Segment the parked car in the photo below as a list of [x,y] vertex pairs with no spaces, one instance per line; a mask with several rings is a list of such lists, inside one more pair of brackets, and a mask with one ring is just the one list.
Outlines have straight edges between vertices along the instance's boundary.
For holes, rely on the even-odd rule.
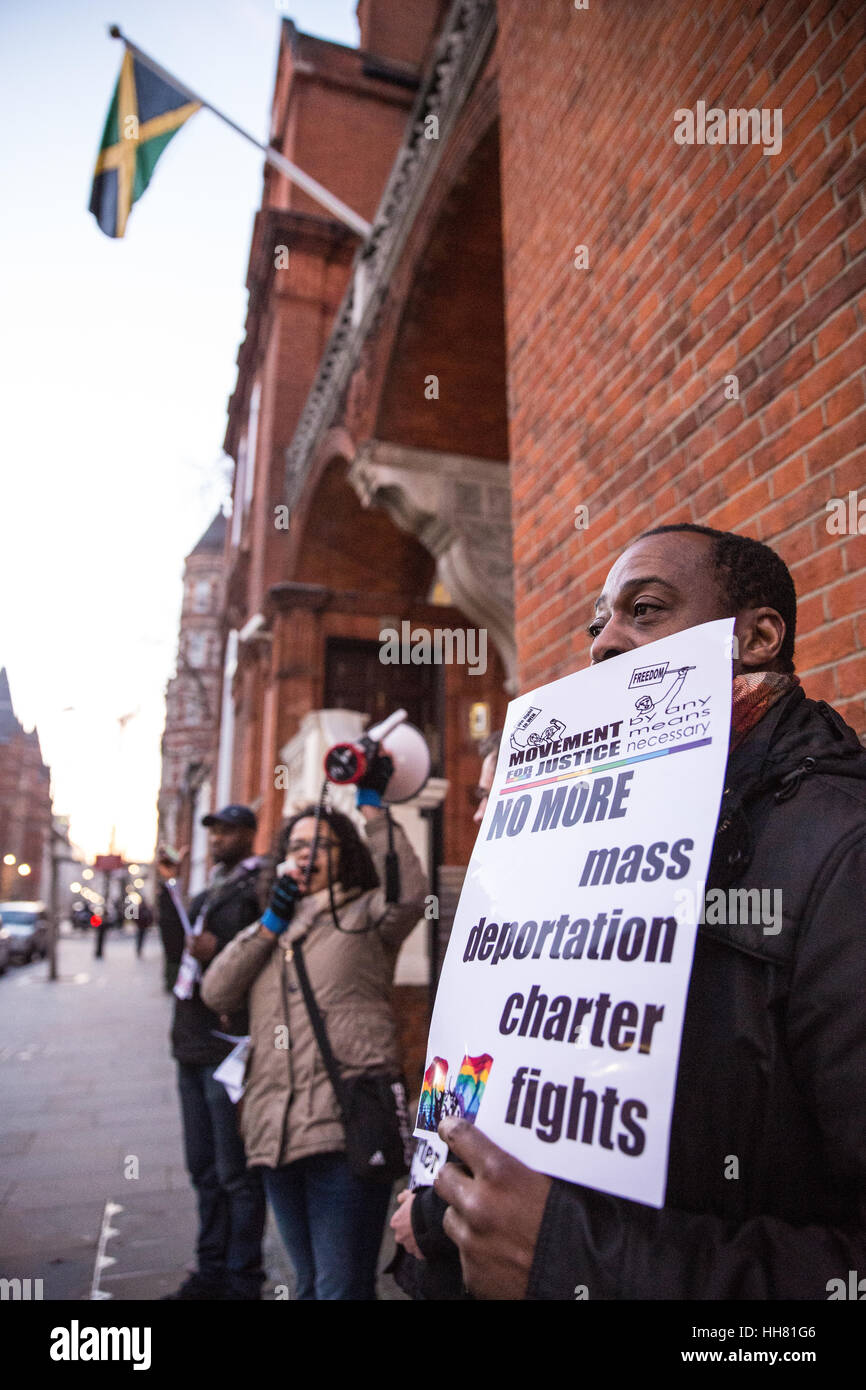
[[46,958],[48,947],[48,923],[45,903],[34,901],[0,902],[0,939],[8,945],[11,963],[28,963],[37,957]]
[[0,934],[0,977],[4,974],[11,961],[11,951],[9,941]]

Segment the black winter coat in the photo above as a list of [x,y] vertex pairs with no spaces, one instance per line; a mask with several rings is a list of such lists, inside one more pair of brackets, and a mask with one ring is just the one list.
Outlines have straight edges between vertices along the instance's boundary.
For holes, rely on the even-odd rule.
[[[233,869],[226,879],[197,895],[188,906],[189,923],[194,926],[203,907],[207,905],[204,927],[218,938],[220,951],[242,930],[257,920],[262,912],[258,894],[260,863],[252,867],[245,861]],[[228,1027],[221,1027],[219,1016],[203,1003],[198,982],[190,999],[182,1000],[176,997],[171,1035],[173,1057],[183,1064],[217,1066],[230,1052],[233,1045],[213,1036],[215,1030],[240,1037],[249,1031],[246,1010],[231,1017]],[[184,947],[184,930],[166,887],[161,885],[158,901],[159,925],[167,960],[174,965],[179,964]]]
[[674,1106],[665,1207],[660,1210],[557,1180],[550,1191],[530,1276],[528,1298],[572,1300],[578,1285],[585,1285],[589,1299],[826,1300],[830,1280],[866,1272],[866,753],[853,732],[828,705],[813,703],[797,687],[773,707],[731,756],[707,887],[781,889],[783,921],[779,934],[767,934],[761,925],[700,926],[688,997]]

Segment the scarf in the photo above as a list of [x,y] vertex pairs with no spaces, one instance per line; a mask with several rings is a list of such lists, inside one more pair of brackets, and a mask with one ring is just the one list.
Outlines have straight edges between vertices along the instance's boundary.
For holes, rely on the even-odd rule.
[[[302,897],[295,917],[286,932],[282,934],[281,941],[284,950],[289,951],[296,940],[305,938],[319,917],[330,910],[330,890],[326,887],[313,894]],[[335,909],[361,896],[361,890],[358,886],[345,890],[338,881],[332,885]]]
[[749,732],[755,727],[774,704],[800,683],[798,676],[781,673],[764,671],[742,674],[734,677],[732,684],[732,701],[730,750],[737,748]]

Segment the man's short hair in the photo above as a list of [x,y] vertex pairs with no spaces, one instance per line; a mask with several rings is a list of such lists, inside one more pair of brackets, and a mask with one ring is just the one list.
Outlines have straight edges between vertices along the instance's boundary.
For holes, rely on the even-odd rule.
[[785,621],[785,633],[778,658],[781,668],[788,673],[794,672],[794,649],[797,599],[795,586],[789,570],[779,555],[768,546],[752,538],[691,523],[657,526],[637,538],[676,532],[706,536],[713,541],[713,560],[720,587],[734,615],[745,608],[767,606],[775,609]]

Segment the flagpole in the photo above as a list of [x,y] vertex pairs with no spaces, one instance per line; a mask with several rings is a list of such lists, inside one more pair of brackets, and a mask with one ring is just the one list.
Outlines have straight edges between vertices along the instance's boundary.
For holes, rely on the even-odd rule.
[[366,240],[372,231],[372,225],[355,212],[316,180],[307,174],[270,145],[263,144],[224,113],[179,80],[129,40],[117,25],[111,25],[108,30],[111,37],[121,40],[129,51],[154,73],[186,96],[211,112],[265,155],[265,160],[355,232],[362,240]]

